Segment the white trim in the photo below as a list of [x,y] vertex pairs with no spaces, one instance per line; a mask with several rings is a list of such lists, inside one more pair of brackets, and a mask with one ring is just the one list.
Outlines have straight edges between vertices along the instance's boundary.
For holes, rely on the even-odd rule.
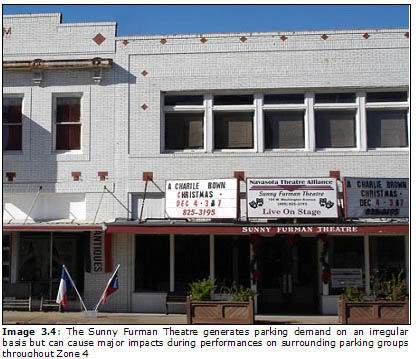
[[255,130],[256,128],[255,134],[257,141],[257,152],[264,152],[265,150],[265,144],[264,137],[265,139],[264,122],[264,111],[263,113],[264,105],[264,95],[262,94],[255,94],[254,98],[256,110],[256,114],[255,119],[253,126]]
[[307,92],[305,95],[305,104],[306,108],[305,115],[305,150],[312,152],[315,152],[316,148],[315,133],[315,120],[313,104],[314,104],[314,93]]
[[212,153],[214,149],[214,131],[213,110],[212,112],[213,104],[213,96],[212,94],[208,94],[204,96],[205,114],[204,139],[204,143],[205,149],[207,153]]

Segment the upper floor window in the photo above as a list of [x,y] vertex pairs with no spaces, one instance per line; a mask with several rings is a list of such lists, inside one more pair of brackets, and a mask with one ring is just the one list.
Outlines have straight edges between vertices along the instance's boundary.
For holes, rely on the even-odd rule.
[[356,147],[356,131],[355,129],[356,115],[355,111],[343,110],[319,110],[315,112],[315,130],[316,148],[320,149],[327,148],[351,148]]
[[369,149],[378,148],[397,148],[408,147],[408,114],[407,91],[392,91],[390,92],[368,92],[366,95],[366,119],[367,141],[367,146]]
[[315,143],[316,149],[335,148],[357,148],[357,142],[356,127],[358,106],[357,101],[356,94],[352,92],[341,92],[337,93],[316,93],[314,96],[315,138]]
[[3,97],[3,106],[2,104],[3,112],[3,124],[2,128],[3,134],[2,138],[3,144],[3,150],[8,151],[22,151],[22,97]]
[[254,99],[253,95],[244,95],[215,95],[213,99],[214,121],[214,149],[218,150],[227,149],[254,149]]
[[265,149],[289,149],[304,148],[305,146],[304,131],[304,111],[264,111],[264,129]]
[[57,96],[56,100],[55,136],[55,149],[59,151],[62,150],[66,151],[75,150],[81,150],[81,96]]
[[170,95],[164,97],[164,132],[165,150],[196,150],[204,148],[204,117],[203,96],[199,95]]

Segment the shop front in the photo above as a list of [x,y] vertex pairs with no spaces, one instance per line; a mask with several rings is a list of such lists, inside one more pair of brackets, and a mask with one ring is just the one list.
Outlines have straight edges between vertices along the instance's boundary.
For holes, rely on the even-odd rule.
[[[66,266],[81,295],[84,293],[85,281],[85,272],[91,272],[92,255],[92,233],[97,232],[104,233],[102,225],[80,225],[11,224],[3,226],[3,297],[10,297],[23,296],[15,299],[25,299],[30,296],[34,300],[55,300],[57,294],[61,276],[62,264]],[[78,309],[76,294],[72,288],[69,292],[70,308]]]
[[[233,283],[254,289],[257,294],[255,298],[256,314],[310,314],[314,313],[337,314],[337,298],[345,289],[347,280],[361,288],[370,296],[376,274],[404,272],[408,274],[408,223],[402,222],[385,224],[361,222],[338,224],[299,224],[295,225],[238,223],[173,223],[167,220],[152,224],[127,221],[107,224],[107,231],[116,242],[119,235],[128,235],[134,238],[134,287],[131,292],[131,312],[164,312],[167,293],[172,291],[187,293],[190,282],[209,277],[214,278],[218,289],[216,295],[219,299]],[[183,307],[177,306],[173,311],[183,312]]]

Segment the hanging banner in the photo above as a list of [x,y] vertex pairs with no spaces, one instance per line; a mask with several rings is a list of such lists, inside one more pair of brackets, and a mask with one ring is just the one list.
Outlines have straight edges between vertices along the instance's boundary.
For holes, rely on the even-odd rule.
[[337,193],[337,184],[335,178],[247,178],[247,212],[248,218],[338,218]]
[[237,204],[238,200],[237,193],[237,178],[231,179],[199,180],[178,180],[166,181],[166,195],[165,206],[166,216],[170,218],[210,218],[233,219],[237,219]]
[[104,273],[112,271],[111,256],[111,234],[103,231],[92,231],[90,237],[90,247],[91,269],[91,273]]
[[382,218],[409,217],[409,182],[408,178],[363,178],[343,177],[345,218]]

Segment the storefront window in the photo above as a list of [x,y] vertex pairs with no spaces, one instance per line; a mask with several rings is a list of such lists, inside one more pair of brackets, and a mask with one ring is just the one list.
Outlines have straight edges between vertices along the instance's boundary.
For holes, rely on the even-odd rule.
[[221,287],[229,287],[234,283],[241,285],[248,288],[250,284],[250,243],[248,237],[234,236],[235,237],[225,236],[215,236],[215,277],[217,286],[221,289]]
[[135,291],[169,291],[169,245],[170,247],[169,235],[141,235],[136,237],[135,275]]
[[11,235],[9,234],[3,234],[2,243],[2,277],[3,283],[9,283],[10,281],[11,267],[10,268],[11,250]]
[[[363,237],[352,237],[329,237],[329,265],[331,269],[330,294],[335,295],[343,293],[347,286],[354,286],[362,288],[364,287],[364,275],[365,271],[364,264],[364,244]],[[338,269],[346,269],[342,271]]]
[[[66,266],[80,293],[83,293],[84,281],[84,265],[85,253],[88,253],[87,247],[88,239],[85,234],[81,233],[77,234],[71,233],[41,233],[22,233],[19,241],[18,278],[19,281],[32,283],[32,296],[39,297],[37,296],[52,297],[56,295],[59,285],[62,265]],[[74,294],[73,291],[69,291],[70,297]]]
[[185,236],[175,235],[175,291],[182,291],[187,292],[189,289],[189,283],[209,277],[209,236]]
[[393,275],[397,276],[400,272],[405,270],[405,261],[404,236],[370,236],[370,256],[371,284],[373,285],[375,280],[387,280],[391,279]]

